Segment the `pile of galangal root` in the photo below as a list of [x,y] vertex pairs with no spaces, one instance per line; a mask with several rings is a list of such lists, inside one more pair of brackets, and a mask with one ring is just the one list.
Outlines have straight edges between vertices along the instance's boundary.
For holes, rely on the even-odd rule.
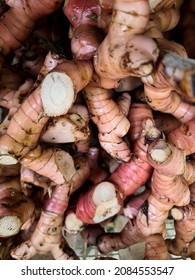
[[[59,260],[79,259],[78,253],[69,246],[65,236],[79,233],[87,244],[95,246],[102,256],[140,242],[145,242],[145,260],[162,260],[171,259],[174,254],[195,260],[195,92],[195,1],[191,0],[64,0],[0,0],[0,118],[0,259],[30,259],[37,255],[51,254],[54,259]],[[105,229],[108,224],[116,219],[119,215],[126,217],[127,222],[121,232],[108,233]],[[166,219],[174,220],[175,239],[166,238]]]

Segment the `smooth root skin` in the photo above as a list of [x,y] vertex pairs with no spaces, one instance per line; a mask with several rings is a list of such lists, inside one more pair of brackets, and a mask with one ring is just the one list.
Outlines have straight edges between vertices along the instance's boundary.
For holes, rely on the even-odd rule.
[[[64,2],[63,10],[64,14],[65,14],[70,22],[71,25],[73,30],[81,26],[97,27],[101,29],[106,34],[108,31],[109,26],[111,18],[112,8],[112,7],[108,8],[109,4],[107,0],[106,7],[102,7],[100,1],[96,0],[89,0],[82,2],[81,2],[77,0],[68,0]],[[72,35],[70,31],[69,33],[70,39]]]
[[96,147],[90,147],[88,153],[87,152],[87,157],[90,169],[90,174],[88,180],[94,184],[94,185],[99,183],[107,179],[109,175],[108,171],[99,164],[100,153],[100,149]]
[[144,185],[149,178],[150,178],[152,170],[153,169],[149,163],[148,163],[146,155],[146,147],[141,143],[136,143],[135,152],[136,156],[133,156],[130,162],[128,163],[120,164],[118,168],[112,173],[109,179],[110,182],[114,183],[123,195],[123,197],[125,197],[134,193],[140,186]]
[[65,1],[63,8],[64,13],[67,17],[71,25],[69,32],[69,36],[71,40],[71,50],[74,57],[80,59],[93,59],[94,56],[100,44],[104,38],[104,31],[101,29],[105,29],[104,23],[105,24],[102,14],[102,10],[99,1],[95,0],[88,0],[84,2],[74,1],[76,0],[71,0],[69,1]]
[[94,26],[86,25],[79,25],[78,27],[74,29],[71,39],[71,50],[74,57],[78,59],[84,59],[82,60],[92,59],[96,53],[97,50],[104,37],[104,34],[100,28]]
[[63,11],[69,20],[72,26],[75,28],[80,25],[98,26],[99,19],[101,12],[101,8],[98,0],[93,0],[81,2],[77,0],[66,0],[63,7]]

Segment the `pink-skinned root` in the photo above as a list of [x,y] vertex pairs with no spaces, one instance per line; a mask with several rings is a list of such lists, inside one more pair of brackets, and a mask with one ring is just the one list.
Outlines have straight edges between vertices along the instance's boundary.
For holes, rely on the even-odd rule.
[[81,195],[79,198],[76,209],[76,215],[78,219],[86,223],[92,224],[101,222],[106,219],[113,216],[117,213],[118,213],[121,207],[122,203],[122,199],[121,194],[120,194],[112,183],[105,181],[103,182],[102,182],[90,189],[90,191],[86,193]]
[[120,233],[104,233],[100,235],[97,239],[97,247],[100,252],[105,254],[109,253],[113,251],[117,251],[121,249],[124,249],[131,245],[142,242],[145,240],[144,236],[140,233],[137,227],[134,219],[129,219],[127,223]]
[[5,178],[5,180],[0,183],[0,236],[4,238],[9,237],[15,235],[22,229],[26,229],[30,227],[34,220],[35,216],[35,206],[33,200],[26,196],[22,193],[20,184],[17,178],[12,179]]
[[168,249],[166,245],[165,240],[162,235],[158,234],[154,234],[147,237],[145,241],[145,260],[171,260],[172,258],[168,251]]
[[59,216],[53,213],[46,212],[42,211],[41,215],[35,230],[29,240],[26,241],[19,245],[15,248],[11,250],[11,256],[15,259],[21,260],[25,260],[30,259],[37,254],[45,254],[51,252],[54,258],[55,259],[59,260],[78,259],[74,252],[68,247],[65,241],[62,236],[62,228],[63,216]]
[[[130,124],[126,117],[120,108],[114,100],[110,96],[109,91],[91,83],[84,88],[84,97],[86,101],[92,121],[97,125],[98,129],[98,137],[100,144],[107,152],[109,154],[114,158],[120,162],[128,162],[131,157],[131,153],[128,144],[123,138],[127,133],[129,129]],[[126,95],[127,101],[127,105],[130,104],[130,97]]]

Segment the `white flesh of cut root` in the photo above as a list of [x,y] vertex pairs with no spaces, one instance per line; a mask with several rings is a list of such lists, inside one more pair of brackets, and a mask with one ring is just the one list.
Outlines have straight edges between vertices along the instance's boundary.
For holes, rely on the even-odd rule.
[[72,81],[70,77],[64,73],[58,72],[52,72],[47,75],[43,81],[41,87],[41,97],[44,110],[45,114],[48,116],[59,116],[67,113],[70,108],[71,108],[75,98],[74,90],[74,86]]

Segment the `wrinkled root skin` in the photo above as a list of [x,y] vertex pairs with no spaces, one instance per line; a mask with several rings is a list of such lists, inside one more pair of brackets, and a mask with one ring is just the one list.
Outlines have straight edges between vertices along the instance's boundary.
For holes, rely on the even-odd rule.
[[45,254],[49,252],[53,255],[54,259],[59,260],[78,259],[74,252],[69,248],[62,236],[62,230],[63,216],[58,216],[54,214],[47,212],[42,211],[40,218],[35,230],[32,235],[30,239],[22,243],[15,248],[11,251],[11,255],[14,259],[21,260],[26,260],[30,259],[37,254]]
[[182,239],[180,238],[176,238],[174,239],[166,239],[165,241],[168,248],[169,253],[173,254],[177,256],[180,256],[184,258],[190,258],[193,260],[194,260],[195,254],[195,239],[194,239],[190,242],[186,242]]

